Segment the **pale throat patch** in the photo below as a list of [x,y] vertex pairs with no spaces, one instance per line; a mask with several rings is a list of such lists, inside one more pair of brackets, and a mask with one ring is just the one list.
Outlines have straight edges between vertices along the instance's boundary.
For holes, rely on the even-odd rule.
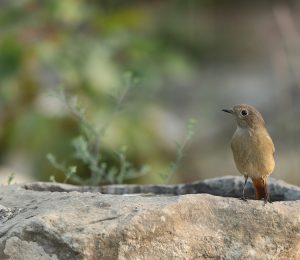
[[234,134],[239,136],[247,134],[247,135],[252,136],[252,129],[248,128],[243,128],[239,126],[237,126],[237,128],[235,132],[236,133]]

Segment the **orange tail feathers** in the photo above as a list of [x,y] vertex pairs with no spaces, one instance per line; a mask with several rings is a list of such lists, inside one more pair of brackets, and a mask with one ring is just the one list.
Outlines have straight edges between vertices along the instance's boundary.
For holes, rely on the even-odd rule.
[[266,187],[267,183],[266,184],[266,179],[252,179],[253,185],[255,188],[256,196],[255,194],[255,199],[257,200],[261,200],[262,198],[266,200],[267,198],[268,200],[268,196]]

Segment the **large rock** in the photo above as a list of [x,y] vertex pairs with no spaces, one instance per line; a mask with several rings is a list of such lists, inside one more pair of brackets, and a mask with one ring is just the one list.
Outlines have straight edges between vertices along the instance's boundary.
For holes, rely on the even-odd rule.
[[[265,205],[263,201],[249,200],[245,202],[237,199],[240,195],[243,179],[236,177],[228,177],[189,184],[172,186],[141,186],[129,185],[98,187],[79,187],[49,183],[35,183],[24,185],[1,186],[0,194],[0,259],[53,259],[71,260],[82,259],[245,259],[300,259],[300,188],[272,179],[270,187],[274,203]],[[129,194],[120,195],[102,194],[107,193],[119,194],[125,192]],[[249,185],[248,194],[253,192]]]

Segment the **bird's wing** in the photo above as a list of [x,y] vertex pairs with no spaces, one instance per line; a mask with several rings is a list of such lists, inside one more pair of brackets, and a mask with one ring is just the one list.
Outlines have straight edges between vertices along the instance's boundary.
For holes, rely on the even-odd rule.
[[269,141],[272,151],[273,151],[273,156],[275,153],[275,147],[273,142],[270,136],[268,135],[270,134],[267,134],[267,138]]

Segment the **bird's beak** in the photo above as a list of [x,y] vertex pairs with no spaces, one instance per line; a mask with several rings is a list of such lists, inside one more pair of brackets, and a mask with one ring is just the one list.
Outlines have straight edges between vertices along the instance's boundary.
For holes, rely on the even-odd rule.
[[234,110],[233,112],[233,109],[222,109],[222,111],[228,113],[233,114]]

